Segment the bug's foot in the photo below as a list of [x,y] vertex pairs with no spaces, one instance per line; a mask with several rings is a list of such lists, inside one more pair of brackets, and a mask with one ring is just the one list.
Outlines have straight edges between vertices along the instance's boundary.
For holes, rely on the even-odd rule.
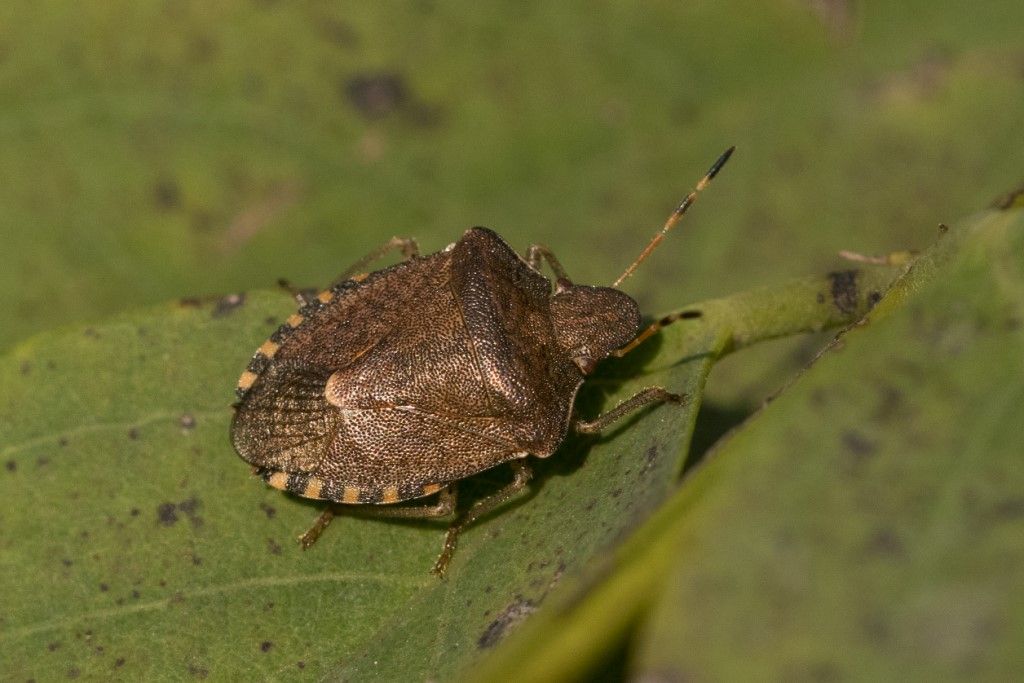
[[430,572],[440,579],[444,579],[457,544],[457,540],[460,529],[459,527],[454,526],[449,528],[445,538],[443,548],[434,565]]
[[302,549],[306,550],[312,546],[331,522],[334,516],[334,510],[328,505],[307,531],[297,538]]

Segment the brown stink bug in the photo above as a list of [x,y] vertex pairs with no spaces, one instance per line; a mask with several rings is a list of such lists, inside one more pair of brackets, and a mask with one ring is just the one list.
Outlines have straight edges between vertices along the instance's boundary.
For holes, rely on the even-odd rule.
[[[732,147],[720,157],[637,258],[610,288],[573,284],[554,255],[543,245],[532,245],[522,259],[495,232],[474,227],[442,251],[421,258],[414,240],[395,238],[354,265],[326,289],[314,295],[294,292],[301,306],[257,351],[237,384],[238,403],[230,434],[235,449],[269,485],[304,497],[363,507],[376,515],[394,517],[440,517],[454,514],[458,481],[508,461],[514,469],[514,481],[456,517],[449,528],[433,573],[444,574],[462,528],[514,496],[532,477],[526,456],[547,457],[555,452],[571,430],[591,434],[645,405],[682,399],[661,387],[649,387],[589,422],[573,416],[576,391],[602,358],[623,355],[679,316],[668,316],[642,330],[638,304],[616,288],[650,254],[730,157]],[[330,504],[301,539],[304,548],[312,544],[333,517],[336,508]],[[406,260],[376,272],[360,274],[367,265],[393,249],[401,249]],[[393,504],[435,495],[435,504],[397,506]],[[557,277],[554,286],[539,271],[543,259]]]

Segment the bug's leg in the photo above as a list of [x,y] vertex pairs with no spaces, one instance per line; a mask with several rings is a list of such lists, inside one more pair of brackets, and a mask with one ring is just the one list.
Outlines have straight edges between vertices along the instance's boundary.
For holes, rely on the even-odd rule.
[[540,244],[532,244],[527,250],[525,259],[530,266],[536,270],[540,269],[540,263],[542,259],[547,262],[550,268],[557,278],[567,280],[569,279],[563,267],[550,249],[546,245]]
[[457,545],[458,536],[464,529],[475,521],[509,500],[518,492],[525,487],[532,477],[532,472],[528,465],[522,460],[515,460],[510,463],[514,470],[514,477],[512,482],[490,496],[478,501],[454,522],[447,531],[442,550],[432,570],[438,577],[443,578]]
[[667,315],[656,321],[640,332],[632,341],[616,350],[611,352],[610,356],[621,357],[627,354],[663,328],[671,324],[680,320],[696,319],[702,317],[703,313],[700,310],[690,309]]
[[[456,493],[453,486],[448,486],[439,492],[436,504],[423,506],[380,506],[374,505],[344,506],[350,508],[352,513],[362,516],[381,518],[431,518],[448,516],[454,511],[456,502]],[[330,503],[306,532],[299,537],[299,542],[303,549],[307,549],[314,544],[324,530],[330,523],[341,507]]]
[[664,402],[683,403],[685,395],[673,394],[661,387],[648,387],[591,421],[577,420],[575,424],[576,431],[586,434],[598,433],[609,425],[627,415],[641,408],[651,404]]
[[308,530],[301,535],[298,540],[303,550],[306,550],[314,544],[333,519],[335,514],[333,505],[327,505]]
[[396,249],[400,250],[405,261],[419,255],[419,246],[415,239],[394,237],[353,264],[334,280],[330,285],[333,286],[350,279],[354,276],[363,273],[368,265],[381,258],[391,251]]

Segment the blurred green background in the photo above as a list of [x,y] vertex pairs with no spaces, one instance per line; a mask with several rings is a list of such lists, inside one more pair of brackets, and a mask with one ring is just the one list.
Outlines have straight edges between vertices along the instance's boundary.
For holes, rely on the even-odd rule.
[[[0,273],[0,349],[55,325],[100,319],[116,311],[173,298],[269,287],[281,276],[309,286],[326,281],[392,234],[417,236],[426,252],[439,249],[475,223],[495,228],[520,250],[535,240],[548,243],[579,282],[607,283],[614,278],[719,152],[734,143],[739,152],[679,231],[626,287],[649,313],[833,265],[839,248],[876,252],[927,245],[939,224],[972,212],[1020,181],[1020,123],[1024,118],[1024,6],[1017,0],[984,2],[795,0],[706,2],[408,3],[133,1],[86,2],[10,2],[0,5],[0,231],[7,261]],[[819,342],[803,340],[773,344],[724,363],[710,387],[711,404],[748,407],[803,363]]]

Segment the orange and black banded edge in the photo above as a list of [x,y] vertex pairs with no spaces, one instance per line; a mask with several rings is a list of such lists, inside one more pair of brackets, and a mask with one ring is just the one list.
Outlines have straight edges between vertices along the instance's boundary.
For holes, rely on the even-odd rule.
[[289,473],[261,468],[256,470],[256,474],[272,487],[307,498],[329,501],[346,504],[387,504],[424,497],[438,492],[444,487],[440,484],[418,485],[395,485],[374,489],[352,486],[346,486],[311,475],[299,473]]
[[242,399],[266,370],[275,355],[285,343],[292,332],[321,312],[344,291],[358,287],[360,281],[354,278],[337,284],[330,288],[320,292],[310,301],[289,317],[257,350],[238,380],[235,392],[238,399]]

